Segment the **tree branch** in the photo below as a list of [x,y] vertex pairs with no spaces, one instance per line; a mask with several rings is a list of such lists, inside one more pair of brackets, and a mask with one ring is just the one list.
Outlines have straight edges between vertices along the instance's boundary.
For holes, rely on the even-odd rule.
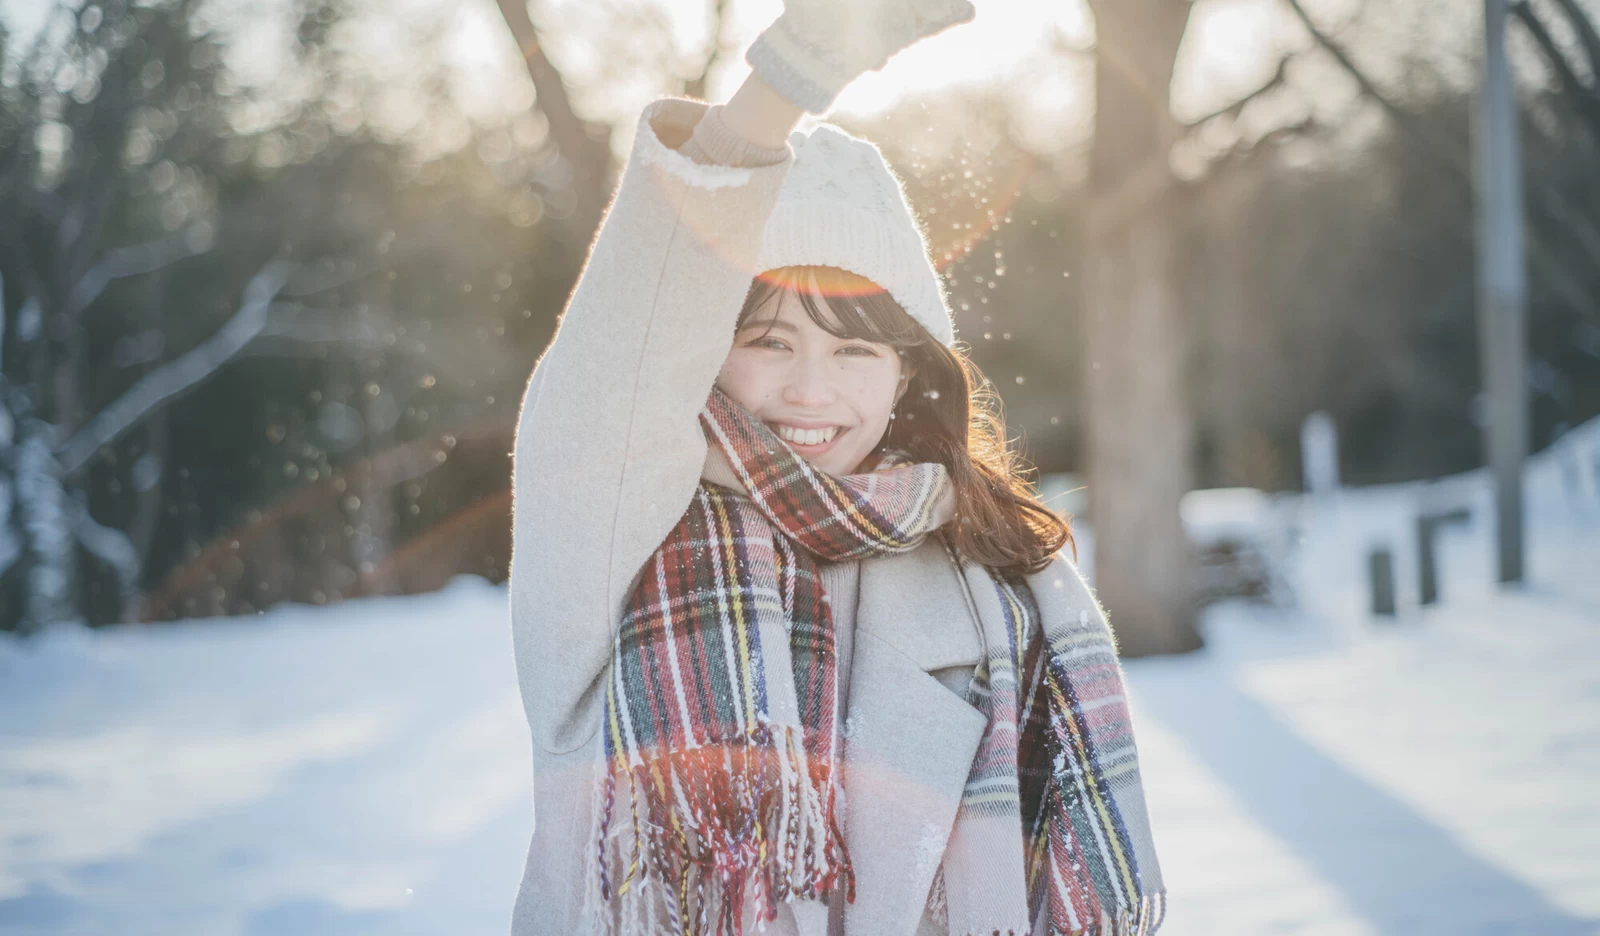
[[212,247],[211,239],[201,239],[192,229],[185,229],[142,244],[111,249],[71,287],[63,313],[74,318],[91,305],[114,279],[152,272],[184,259],[209,252]]
[[[1378,88],[1341,48],[1309,18],[1301,0],[1285,0],[1315,42],[1339,63],[1358,85],[1363,93],[1379,104],[1399,129],[1420,144],[1426,152],[1451,171],[1470,199],[1474,190],[1472,166],[1463,154],[1435,136]],[[1560,262],[1538,225],[1527,224],[1529,259],[1542,279],[1579,313],[1592,317],[1600,312],[1600,306],[1580,279]],[[1531,202],[1558,226],[1571,235],[1575,244],[1583,249],[1589,268],[1600,267],[1600,235],[1589,220],[1576,215],[1567,205],[1563,194],[1536,180],[1528,188]]]
[[140,560],[138,552],[130,538],[121,531],[101,525],[91,517],[82,492],[69,499],[68,511],[74,535],[84,548],[111,567],[119,583],[120,620],[131,620],[139,599]]
[[562,76],[545,54],[539,34],[528,13],[527,0],[497,0],[497,5],[522,55],[535,89],[535,104],[545,116],[559,153],[571,165],[574,175],[577,220],[584,230],[585,238],[597,227],[607,196],[606,185],[610,159],[609,127],[598,138],[591,136],[588,126],[574,111]]
[[1545,25],[1527,0],[1519,0],[1509,6],[1509,12],[1521,22],[1540,49],[1560,81],[1562,94],[1573,100],[1578,114],[1585,122],[1596,138],[1600,140],[1600,96],[1586,87],[1573,70],[1571,65],[1558,47]]
[[150,372],[120,397],[93,417],[56,451],[64,474],[70,475],[80,470],[100,448],[117,440],[152,410],[206,379],[253,340],[267,324],[272,302],[292,271],[293,263],[277,258],[268,263],[244,287],[240,310],[210,338],[185,354]]
[[442,382],[459,382],[468,386],[487,375],[515,372],[519,366],[526,366],[520,357],[480,329],[481,335],[451,333],[436,335],[426,342],[396,334],[393,312],[385,307],[361,315],[350,309],[310,307],[290,302],[275,303],[271,317],[240,357],[293,357],[299,359],[326,359],[330,349],[349,356],[365,354],[412,359]]
[[1591,89],[1600,87],[1600,34],[1586,12],[1576,0],[1554,0],[1564,13],[1586,54],[1588,68],[1591,78]]
[[1300,0],[1285,0],[1317,45],[1330,55],[1357,84],[1363,94],[1376,102],[1402,130],[1424,146],[1431,155],[1445,164],[1470,183],[1472,171],[1465,157],[1444,141],[1437,138],[1388,97],[1354,62],[1347,53],[1312,21]]

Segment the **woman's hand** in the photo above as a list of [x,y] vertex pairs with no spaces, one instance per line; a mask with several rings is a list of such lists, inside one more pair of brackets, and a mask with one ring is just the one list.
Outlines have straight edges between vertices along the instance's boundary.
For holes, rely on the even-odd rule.
[[969,0],[785,0],[785,12],[757,38],[745,55],[748,62],[768,86],[790,102],[818,115],[826,112],[844,87],[864,72],[880,69],[891,56],[921,39],[972,19],[975,11]]

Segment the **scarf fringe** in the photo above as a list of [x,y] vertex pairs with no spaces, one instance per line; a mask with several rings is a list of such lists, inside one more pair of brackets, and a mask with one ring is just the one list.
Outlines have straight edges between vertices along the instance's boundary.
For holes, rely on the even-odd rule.
[[1165,891],[1144,896],[1134,908],[1119,908],[1114,917],[1103,912],[1099,923],[1095,926],[1062,934],[1062,936],[1146,936],[1155,932],[1165,914]]
[[948,929],[949,922],[948,913],[948,902],[944,869],[942,861],[936,872],[925,909],[930,918],[941,928]]
[[742,936],[745,903],[753,904],[759,929],[776,917],[778,904],[796,899],[818,899],[842,884],[847,900],[854,900],[854,872],[837,820],[837,801],[827,765],[807,756],[800,727],[763,724],[752,731],[682,749],[663,749],[626,766],[619,757],[598,779],[585,896],[585,915],[599,922],[606,936],[667,933],[689,936]]
[[1165,915],[1165,892],[1161,891],[1142,897],[1134,908],[1118,908],[1114,917],[1103,910],[1098,923],[1089,927],[1066,931],[1051,929],[1052,936],[1148,936],[1156,931]]

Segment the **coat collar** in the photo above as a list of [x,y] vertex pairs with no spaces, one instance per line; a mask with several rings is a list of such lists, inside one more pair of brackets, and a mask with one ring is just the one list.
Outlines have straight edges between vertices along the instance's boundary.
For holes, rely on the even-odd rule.
[[[917,931],[935,874],[944,853],[972,763],[988,722],[985,715],[949,689],[929,671],[952,666],[976,666],[983,646],[970,601],[987,606],[989,595],[968,596],[954,562],[937,536],[909,554],[862,560],[845,727],[846,763],[841,780],[845,809],[845,831],[857,877],[857,896],[845,909],[845,936],[910,936]],[[1040,610],[1041,623],[1073,620],[1097,602],[1078,571],[1059,556],[1048,567],[1025,578]]]
[[845,811],[845,832],[857,878],[856,900],[845,909],[845,936],[911,935],[917,930],[935,873],[945,849],[970,768],[987,724],[984,714],[951,691],[928,671],[949,666],[976,666],[982,647],[956,568],[938,538],[932,538],[910,554],[862,561],[845,728],[845,767],[840,779]]

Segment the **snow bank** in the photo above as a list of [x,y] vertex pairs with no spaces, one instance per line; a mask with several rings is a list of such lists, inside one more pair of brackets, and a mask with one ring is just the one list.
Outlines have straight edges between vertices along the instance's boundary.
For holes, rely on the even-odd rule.
[[[1207,649],[1193,655],[1126,662],[1159,853],[1172,898],[1164,935],[1600,933],[1600,541],[1600,420],[1576,431],[1529,465],[1530,583],[1516,590],[1491,587],[1487,483],[1481,471],[1431,484],[1382,486],[1272,510],[1291,519],[1289,564],[1298,611],[1231,602],[1206,611]],[[465,576],[437,595],[357,601],[334,608],[281,607],[261,617],[103,630],[60,629],[27,644],[0,639],[0,933],[144,936],[504,934],[531,827],[528,739],[515,684],[504,590]],[[1467,504],[1475,521],[1440,534],[1441,604],[1417,606],[1413,517],[1421,505]],[[1390,622],[1367,616],[1365,550],[1381,542],[1395,551],[1402,613]],[[1234,496],[1205,502],[1210,526],[1259,525],[1262,513]]]

